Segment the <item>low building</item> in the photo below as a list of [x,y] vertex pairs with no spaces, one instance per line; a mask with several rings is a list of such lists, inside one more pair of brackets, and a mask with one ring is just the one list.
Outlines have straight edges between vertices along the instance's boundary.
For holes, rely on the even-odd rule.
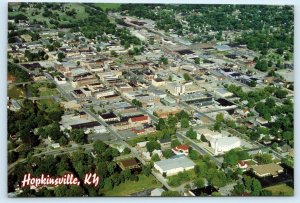
[[153,86],[157,87],[162,86],[164,86],[166,83],[163,79],[159,78],[155,78],[151,80],[153,81],[151,82]]
[[118,163],[120,167],[122,170],[129,169],[133,169],[140,168],[140,162],[135,158],[131,158],[133,159],[122,160]]
[[144,142],[139,142],[136,144],[138,148],[142,148],[146,147],[146,144],[150,141],[142,141]]
[[134,128],[133,129],[132,127],[131,132],[137,135],[141,135],[145,134],[145,129],[138,127]]
[[159,142],[162,148],[167,148],[171,146],[171,139],[169,138],[164,138],[166,139],[162,139],[158,140],[158,144]]
[[76,100],[72,100],[72,101],[65,102],[61,102],[60,105],[62,107],[67,110],[79,110],[81,107],[81,105],[77,103],[77,102]]
[[102,88],[102,89],[94,93],[94,97],[97,99],[101,99],[106,97],[115,95],[115,91],[111,89],[106,88]]
[[163,106],[159,106],[155,108],[153,112],[157,117],[162,118],[166,118],[170,115],[175,115],[175,114],[180,112],[182,110],[178,107]]
[[91,97],[92,95],[92,93],[90,89],[86,87],[85,87],[81,89],[83,93],[84,93],[86,97]]
[[243,169],[247,169],[248,167],[248,165],[245,161],[241,160],[240,160],[237,165],[238,168]]
[[194,168],[195,164],[195,163],[188,158],[186,157],[178,157],[178,158],[162,160],[154,163],[154,168],[160,172],[163,176],[170,176],[175,175],[186,170],[190,170]]
[[128,84],[116,84],[115,87],[114,87],[117,92],[121,93],[128,92],[132,92],[133,91],[133,87]]
[[168,96],[164,98],[163,98],[161,102],[168,106],[175,106],[177,103],[178,102],[174,99]]
[[262,125],[266,124],[269,122],[267,120],[261,117],[257,118],[256,117],[256,121]]
[[280,165],[273,163],[269,163],[271,164],[266,164],[255,166],[253,168],[253,172],[259,177],[265,177],[270,176],[275,177],[279,176],[277,175],[284,172],[283,166],[282,168]]
[[219,138],[211,140],[210,142],[211,146],[214,150],[215,155],[222,154],[225,152],[230,151],[232,149],[237,148],[241,146],[241,142],[239,138],[235,137],[222,137],[224,138]]
[[154,154],[157,154],[159,158],[162,158],[163,156],[162,151],[160,150],[155,149],[152,153],[152,157]]
[[60,144],[58,143],[54,143],[50,145],[52,146],[51,147],[55,149],[60,148]]
[[142,124],[149,124],[151,121],[150,117],[143,115],[144,116],[140,116],[129,118],[129,120],[128,121],[131,126],[134,126]]
[[171,150],[177,155],[183,155],[187,156],[189,152],[189,146],[187,145],[181,145],[177,146]]
[[100,117],[105,121],[107,122],[120,121],[120,119],[115,113],[111,112],[107,113],[104,113],[99,115],[99,117]]
[[81,89],[76,89],[72,91],[71,94],[76,98],[84,98],[85,96],[85,95],[82,91]]
[[218,88],[220,89],[215,89],[214,92],[216,95],[222,98],[230,97],[233,96],[233,93],[230,92],[223,88]]
[[65,84],[66,84],[66,78],[65,77],[55,76],[54,79],[55,82],[60,85]]
[[164,191],[165,193],[165,190],[161,188],[157,188],[153,190],[152,189],[150,196],[161,196]]
[[191,104],[199,106],[205,106],[212,105],[214,101],[213,96],[211,94],[207,93],[206,93],[197,92],[193,93],[181,96],[181,100],[187,103],[187,104]]
[[221,133],[216,131],[213,131],[209,129],[200,129],[198,130],[197,131],[197,139],[200,140],[202,135],[204,136],[206,140],[210,142],[211,140],[221,138],[223,137]]
[[177,96],[181,95],[185,93],[185,85],[180,83],[174,82],[169,82],[171,83],[167,83],[166,86],[167,89],[172,95]]

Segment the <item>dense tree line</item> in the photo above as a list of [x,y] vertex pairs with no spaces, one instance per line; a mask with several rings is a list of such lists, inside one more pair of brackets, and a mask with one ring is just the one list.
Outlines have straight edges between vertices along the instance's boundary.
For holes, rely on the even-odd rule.
[[7,63],[8,69],[8,73],[11,74],[15,77],[16,77],[16,82],[26,82],[31,80],[30,75],[24,70],[19,67],[17,67],[19,66],[13,63],[9,62]]
[[[270,124],[268,125],[270,134],[277,138],[282,139],[292,146],[294,142],[294,135],[293,131],[294,127],[294,113],[293,102],[288,98],[286,98],[287,94],[287,91],[280,88],[272,87],[266,87],[262,89],[257,89],[253,91],[244,92],[240,86],[230,85],[226,85],[227,90],[235,94],[235,96],[240,97],[241,101],[246,101],[248,102],[247,106],[250,108],[254,108],[256,112],[258,112],[260,116],[266,119]],[[253,129],[250,131],[245,130],[240,133],[245,133],[253,140],[258,140],[261,134],[258,129]],[[275,100],[270,96],[274,96],[282,100],[281,105],[276,105]],[[272,117],[275,119],[272,122]]]
[[[42,174],[48,174],[52,176],[56,176],[63,175],[67,173],[72,173],[81,180],[83,180],[85,173],[95,172],[100,178],[99,185],[96,187],[84,185],[82,181],[80,186],[70,186],[62,185],[57,187],[53,190],[44,188],[37,192],[28,188],[25,188],[23,193],[19,196],[27,197],[28,196],[38,196],[75,197],[87,195],[90,196],[103,196],[105,192],[110,190],[122,183],[128,180],[134,181],[138,181],[139,179],[136,173],[128,169],[122,170],[113,159],[115,157],[121,154],[114,148],[110,147],[101,141],[96,141],[93,145],[96,156],[95,158],[89,153],[82,150],[74,152],[70,155],[65,154],[56,156],[49,155],[42,157],[29,157],[27,162],[16,166],[14,172],[9,177],[9,185],[12,186],[16,181],[18,182],[22,180],[25,173],[30,173],[34,176],[39,176]],[[151,166],[146,165],[142,167],[142,174],[149,176],[151,173]],[[9,190],[13,190],[13,188],[9,188]]]
[[[274,7],[258,5],[178,5],[157,5],[153,4],[147,5],[143,4],[133,5],[131,4],[121,5],[119,10],[129,15],[136,16],[140,18],[146,18],[154,20],[157,28],[167,31],[171,29],[182,35],[183,24],[174,17],[178,15],[187,22],[186,26],[189,32],[196,34],[193,41],[201,41],[205,39],[209,41],[214,39],[221,40],[222,38],[222,30],[242,32],[242,36],[235,40],[239,43],[246,44],[249,49],[265,52],[269,49],[275,49],[280,48],[283,50],[288,50],[292,52],[293,48],[293,44],[294,16],[292,7],[288,6],[274,6]],[[209,30],[215,31],[217,33],[213,36],[207,34]]]

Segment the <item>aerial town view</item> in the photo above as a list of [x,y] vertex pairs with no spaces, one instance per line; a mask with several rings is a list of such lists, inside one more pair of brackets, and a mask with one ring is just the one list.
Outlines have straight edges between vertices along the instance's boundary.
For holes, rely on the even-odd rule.
[[7,150],[8,197],[45,197],[160,196],[164,197],[191,196],[294,196],[294,6],[273,5],[136,4],[80,3],[9,3],[8,7],[7,81]]

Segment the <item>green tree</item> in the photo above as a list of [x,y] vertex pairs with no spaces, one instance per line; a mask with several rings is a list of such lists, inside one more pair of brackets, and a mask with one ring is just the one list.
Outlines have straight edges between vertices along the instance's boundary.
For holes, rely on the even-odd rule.
[[216,122],[221,122],[219,123],[224,122],[224,115],[221,113],[220,113],[216,115]]
[[186,133],[186,136],[190,138],[191,139],[196,139],[197,137],[197,132],[192,129],[194,128],[190,128]]
[[54,193],[56,197],[65,197],[66,196],[67,186],[65,185],[59,185],[59,186],[54,188]]
[[254,179],[252,183],[252,188],[251,186],[252,192],[251,194],[254,196],[259,196],[262,190],[262,187],[260,182],[256,179]]
[[62,62],[62,59],[66,57],[65,56],[63,52],[59,52],[58,55],[58,61]]
[[85,142],[85,138],[86,136],[83,130],[84,129],[73,129],[70,133],[70,135],[71,139],[77,143],[83,144]]
[[188,128],[189,126],[189,119],[187,118],[182,118],[181,121],[181,127],[184,128]]
[[152,155],[151,160],[151,161],[155,162],[160,161],[160,158],[157,153],[156,153]]
[[185,81],[190,81],[191,79],[190,75],[188,73],[184,73],[183,78],[184,76]]
[[288,93],[286,90],[279,89],[275,92],[275,96],[278,98],[282,99],[286,97]]
[[195,179],[193,183],[197,188],[201,188],[205,187],[205,182],[204,178],[199,178]]
[[202,142],[208,142],[208,141],[203,134],[201,134],[201,138],[200,138]]
[[173,156],[174,155],[171,149],[167,149],[163,151],[162,152],[163,156],[167,159]]
[[148,142],[147,142],[146,146],[147,150],[151,153],[156,149],[158,150],[162,148],[161,147],[160,144],[156,141],[150,141]]
[[190,149],[189,152],[189,157],[193,160],[197,160],[199,157],[199,155],[197,151],[192,149]]
[[158,130],[162,130],[166,128],[167,127],[164,119],[161,118],[160,117],[156,126],[157,131]]
[[160,62],[164,64],[165,65],[169,64],[168,63],[168,58],[162,57],[160,57]]
[[117,52],[113,50],[110,52],[111,56],[116,57],[118,56]]
[[151,166],[149,165],[143,165],[142,169],[142,173],[146,176],[148,177],[151,173]]
[[181,194],[177,191],[166,191],[162,192],[162,195],[160,196],[165,197],[179,197],[180,195]]
[[216,131],[220,131],[221,129],[221,122],[215,122],[214,127],[215,132]]
[[172,148],[176,148],[174,147],[178,146],[182,144],[176,139],[173,139],[175,140],[172,140],[171,145]]
[[100,140],[98,140],[94,142],[93,145],[94,148],[98,155],[99,154],[103,154],[106,150],[108,147],[105,143]]

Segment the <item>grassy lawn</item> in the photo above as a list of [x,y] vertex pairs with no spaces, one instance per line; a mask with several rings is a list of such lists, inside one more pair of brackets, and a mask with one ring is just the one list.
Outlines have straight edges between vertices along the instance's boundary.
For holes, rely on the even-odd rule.
[[18,98],[24,97],[24,93],[22,89],[15,86],[11,86],[13,87],[9,87],[8,92],[8,96],[11,98],[20,99]]
[[57,89],[52,89],[45,87],[41,87],[39,88],[40,94],[40,96],[44,96],[57,95],[58,93]]
[[137,182],[131,181],[127,181],[123,183],[122,183],[118,186],[114,187],[114,189],[109,191],[105,191],[104,194],[106,196],[126,196],[135,193],[143,191],[147,189],[162,187],[161,183],[157,180],[151,174],[149,177],[140,174],[139,177],[139,181]]
[[121,4],[117,3],[99,3],[95,4],[96,6],[102,8],[103,10],[110,9],[115,9],[119,8]]
[[56,102],[52,99],[40,99],[39,101],[38,99],[38,104],[39,106],[44,105],[49,106],[54,104]]
[[179,174],[172,176],[171,176],[167,178],[168,180],[168,184],[171,186],[176,187],[188,182],[195,179],[196,177],[195,171],[193,169],[191,170],[185,171],[181,173],[181,174],[185,173],[186,174],[182,176]]
[[294,194],[294,189],[289,186],[285,184],[279,184],[281,185],[277,185],[265,188],[266,190],[271,191],[274,196],[293,196]]

